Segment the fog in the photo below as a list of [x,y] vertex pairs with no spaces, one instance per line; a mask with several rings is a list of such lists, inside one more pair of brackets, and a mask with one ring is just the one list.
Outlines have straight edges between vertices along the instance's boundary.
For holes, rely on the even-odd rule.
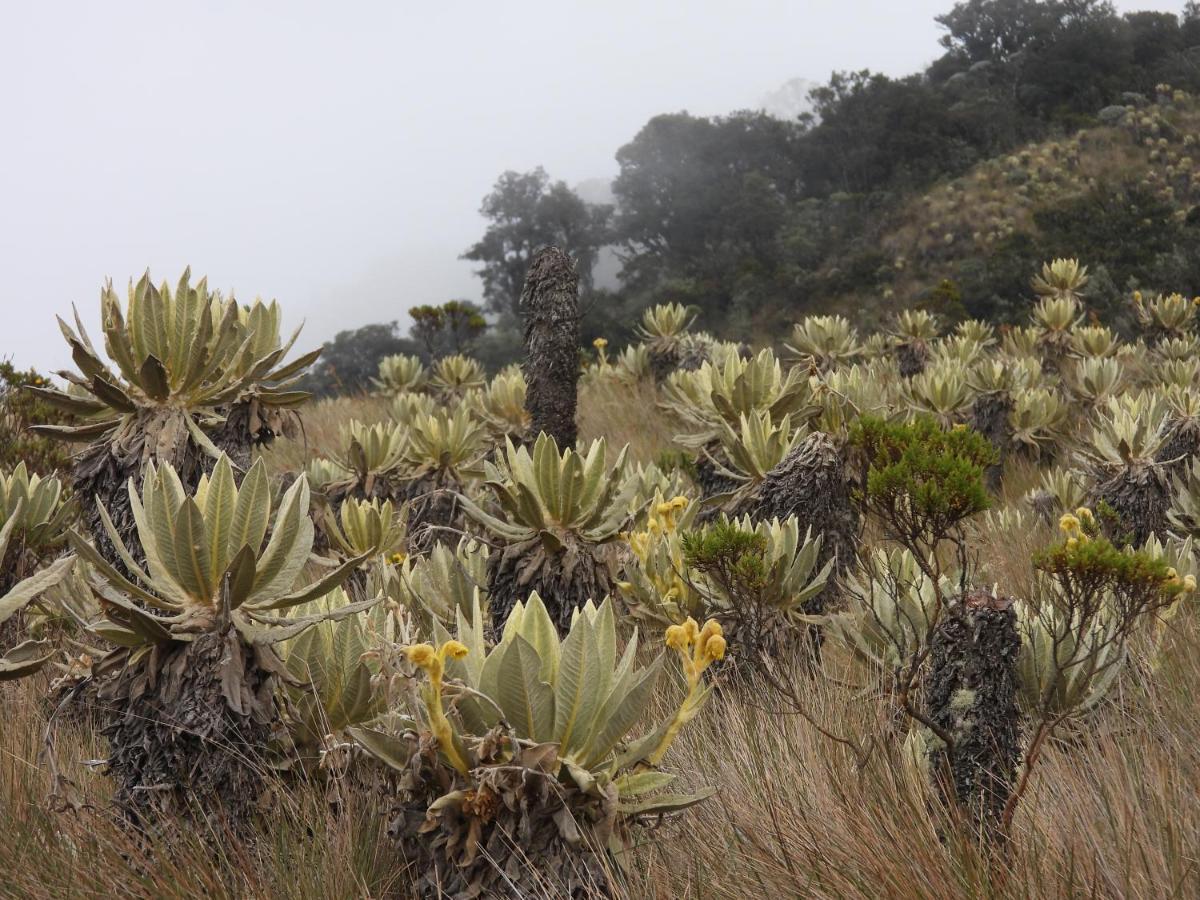
[[868,68],[895,76],[917,70],[939,53],[934,15],[949,8],[950,0],[809,0],[805,2],[669,2],[412,4],[383,2],[315,3],[22,3],[4,0],[0,47],[0,356],[48,370],[70,362],[53,318],[76,304],[89,331],[98,332],[96,297],[106,276],[122,286],[149,266],[156,280],[175,280],[185,264],[243,300],[274,297],[283,302],[289,324],[307,320],[303,346],[314,346],[344,328],[399,318],[414,304],[479,297],[479,282],[458,255],[483,232],[478,203],[502,170],[536,167],[570,183],[616,175],[615,150],[656,113],[684,110],[703,115],[756,107],[791,78],[825,81],[834,69]]

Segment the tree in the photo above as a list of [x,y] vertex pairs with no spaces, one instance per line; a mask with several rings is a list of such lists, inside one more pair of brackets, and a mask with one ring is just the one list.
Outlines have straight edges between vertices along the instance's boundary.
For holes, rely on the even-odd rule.
[[622,170],[613,185],[620,211],[615,227],[617,242],[626,255],[621,278],[627,288],[646,294],[646,302],[657,302],[666,285],[671,284],[670,298],[699,306],[706,314],[725,316],[739,295],[753,294],[773,277],[782,262],[777,237],[784,223],[788,206],[802,195],[796,152],[801,126],[754,112],[740,112],[726,117],[704,118],[683,113],[655,116],[616,156]]
[[410,308],[409,314],[413,321],[410,331],[410,337],[419,342],[430,359],[453,354],[470,354],[476,341],[487,328],[487,322],[476,304],[463,300],[451,300],[439,306],[425,305]]
[[949,32],[941,37],[941,43],[948,50],[972,63],[983,61],[1004,62],[1055,37],[1058,32],[1073,23],[1115,17],[1115,10],[1106,0],[990,0],[966,0],[955,5],[951,11],[934,19]]
[[553,182],[542,167],[529,172],[506,171],[496,182],[492,192],[485,197],[479,212],[491,222],[483,237],[460,257],[483,264],[477,273],[483,280],[486,306],[490,311],[517,316],[526,273],[537,250],[549,246],[559,246],[577,261],[581,285],[586,290],[591,288],[591,274],[600,248],[609,242],[608,226],[612,211],[612,206],[587,204],[562,181]]

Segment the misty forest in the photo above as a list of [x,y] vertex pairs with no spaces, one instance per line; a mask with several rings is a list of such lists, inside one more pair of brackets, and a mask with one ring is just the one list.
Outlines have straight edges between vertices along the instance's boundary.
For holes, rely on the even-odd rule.
[[941,14],[938,58],[906,78],[844,70],[806,91],[797,112],[655,115],[615,151],[616,179],[573,187],[543,168],[501,172],[482,203],[483,233],[460,252],[478,276],[482,299],[445,298],[391,311],[316,346],[282,298],[248,300],[209,286],[221,272],[96,273],[100,301],[81,297],[57,323],[72,363],[61,371],[0,364],[0,898],[1156,898],[1200,896],[1200,21],[1200,3],[1176,12],[1121,12],[1101,0],[964,0]]

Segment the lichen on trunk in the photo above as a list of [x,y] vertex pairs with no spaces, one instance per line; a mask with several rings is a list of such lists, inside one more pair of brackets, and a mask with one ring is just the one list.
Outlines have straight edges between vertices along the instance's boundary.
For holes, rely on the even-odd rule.
[[1016,630],[1016,616],[1010,599],[994,596],[985,590],[969,591],[948,609],[935,631],[931,645],[930,668],[924,689],[932,721],[951,739],[951,746],[936,749],[930,761],[935,786],[946,800],[961,809],[975,833],[987,841],[1004,838],[1000,831],[1004,809],[1013,789],[1020,752],[1020,725],[1017,698],[1017,666],[1021,643]]

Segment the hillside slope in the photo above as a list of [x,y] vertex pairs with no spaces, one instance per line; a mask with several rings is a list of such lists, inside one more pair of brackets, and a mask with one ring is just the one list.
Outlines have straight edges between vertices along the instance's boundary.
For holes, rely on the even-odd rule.
[[966,315],[1012,320],[1023,318],[1028,304],[1028,275],[1042,260],[1067,255],[1080,257],[1093,271],[1089,303],[1097,312],[1120,319],[1127,295],[1135,288],[1151,291],[1189,290],[1197,275],[1195,211],[1200,200],[1200,105],[1194,96],[1163,86],[1154,100],[1126,94],[1128,105],[1103,109],[1100,124],[1054,140],[1028,144],[1012,153],[983,162],[960,177],[942,182],[884,214],[861,243],[823,270],[822,277],[834,283],[854,267],[861,271],[877,263],[866,279],[826,296],[821,305],[872,323],[880,323],[901,307],[926,306],[953,318]]

